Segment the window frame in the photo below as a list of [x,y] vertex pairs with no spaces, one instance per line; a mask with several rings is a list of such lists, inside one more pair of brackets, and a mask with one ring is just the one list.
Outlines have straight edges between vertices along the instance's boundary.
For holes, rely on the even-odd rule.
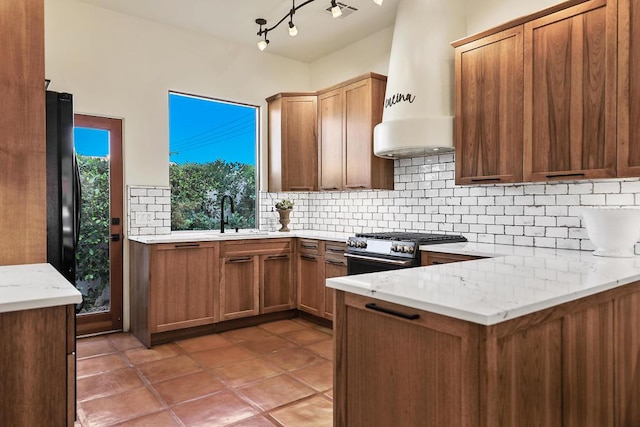
[[[261,122],[262,106],[244,102],[232,101],[220,98],[208,96],[198,95],[186,92],[174,90],[168,90],[167,97],[167,129],[168,133],[167,137],[168,153],[171,153],[171,143],[169,130],[170,128],[170,116],[169,101],[171,94],[193,98],[200,99],[227,104],[254,108],[256,116],[255,121],[256,125],[255,134],[255,145],[254,149],[255,161],[254,169],[255,173],[255,210],[254,214],[255,228],[260,229],[260,191],[261,185],[260,181],[261,173],[261,151],[262,141]],[[170,232],[181,232],[177,230],[174,231],[172,224]],[[216,231],[214,230],[200,230],[203,231]]]

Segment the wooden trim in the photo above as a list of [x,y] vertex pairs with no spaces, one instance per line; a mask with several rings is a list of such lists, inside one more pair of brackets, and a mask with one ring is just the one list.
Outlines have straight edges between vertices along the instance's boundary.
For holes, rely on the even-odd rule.
[[278,93],[267,98],[264,100],[268,103],[279,99],[293,97],[299,97],[316,96],[316,92],[308,91],[310,92],[284,92]]
[[352,84],[356,83],[370,79],[378,80],[386,83],[387,79],[387,76],[371,72],[368,72],[355,77],[350,79],[320,90],[316,92],[316,95],[320,95],[334,90],[343,88]]
[[[124,200],[123,165],[123,125],[121,119],[79,114],[74,114],[74,126],[79,127],[105,130],[109,131],[110,216],[110,235],[117,234],[121,237],[118,242],[111,241],[110,246],[110,309],[108,313],[88,314],[79,315],[77,325],[79,335],[106,331],[121,330],[123,326],[123,266],[124,224],[125,220],[123,208]],[[111,224],[111,218],[120,218],[119,225]]]

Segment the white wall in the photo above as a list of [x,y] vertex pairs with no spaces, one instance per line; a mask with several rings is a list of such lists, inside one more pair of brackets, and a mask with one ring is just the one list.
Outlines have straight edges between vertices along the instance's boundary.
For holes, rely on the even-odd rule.
[[311,63],[310,65],[311,85],[314,90],[325,88],[367,72],[375,72],[380,74],[387,75],[389,67],[389,59],[393,34],[393,25],[375,33],[368,37],[343,48]]
[[[167,92],[171,90],[242,102],[266,107],[265,98],[280,91],[309,89],[309,65],[249,48],[107,10],[73,0],[45,0],[46,77],[52,80],[51,89],[73,93],[76,112],[124,118],[124,150],[126,183],[134,185],[168,185],[168,157]],[[261,118],[266,121],[266,110]]]
[[563,2],[565,0],[467,0],[466,12],[467,26],[467,34],[471,35],[499,25],[519,17],[524,16]]
[[[74,93],[74,109],[79,113],[122,118],[124,122],[123,148],[125,185],[167,186],[169,182],[168,171],[168,91],[173,90],[262,106],[262,140],[266,142],[266,97],[281,91],[310,90],[309,65],[249,48],[107,10],[73,0],[45,0],[45,55],[46,77],[52,80],[51,90]],[[124,275],[124,328],[129,328],[129,287],[128,250],[125,244]],[[262,166],[263,177],[267,166]]]

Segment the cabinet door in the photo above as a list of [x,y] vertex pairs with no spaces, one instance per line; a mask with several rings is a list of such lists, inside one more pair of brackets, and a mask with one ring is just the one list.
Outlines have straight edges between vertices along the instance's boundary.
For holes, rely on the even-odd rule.
[[259,313],[259,257],[255,256],[238,256],[240,257],[221,258],[220,303],[220,321],[258,315]]
[[[335,257],[325,258],[324,263],[324,278],[326,279],[334,277],[347,276],[347,265],[346,260],[343,255],[342,257]],[[335,292],[334,289],[327,287],[325,282],[324,284],[324,310],[323,317],[333,320],[334,306],[334,296]]]
[[[429,323],[429,316],[412,309],[364,297],[348,298],[358,303],[344,306],[344,292],[339,292],[337,312],[338,321],[334,330],[336,346],[336,366],[342,367],[337,371],[335,392],[336,402],[341,402],[335,409],[336,426],[416,426],[427,427],[479,425],[474,408],[478,407],[477,388],[472,386],[477,376],[478,363],[476,356],[472,351],[478,344],[468,337],[469,331],[457,327],[445,320],[446,332],[433,329],[434,323]],[[392,309],[395,315],[378,312],[366,306],[373,303],[376,309]],[[402,315],[420,315],[415,321],[395,316]]]
[[373,138],[371,86],[371,80],[367,79],[344,87],[344,122],[345,148],[344,189],[367,189],[372,187],[371,179],[372,167],[370,159],[373,155]]
[[524,27],[525,87],[524,129],[525,151],[524,179],[528,181],[540,181],[557,179],[594,178],[615,177],[616,147],[615,109],[616,85],[616,32],[615,1],[608,6],[606,0],[592,0],[526,23]]
[[522,182],[523,122],[523,92],[524,88],[523,51],[523,26],[513,28],[456,48],[455,56],[456,87],[455,160],[456,184],[515,182]]
[[292,276],[291,254],[275,254],[273,255],[264,255],[260,257],[262,283],[260,287],[261,296],[260,301],[260,313],[267,313],[292,309],[295,308],[294,291]]
[[640,82],[638,78],[640,74],[640,5],[637,1],[629,0],[618,0],[618,32],[618,165],[618,176],[640,176],[640,118]]
[[320,265],[321,256],[303,253],[298,255],[298,272],[297,276],[298,292],[298,309],[320,317],[322,316],[322,303],[323,295],[320,286],[321,276]]
[[216,244],[196,243],[158,245],[152,255],[150,275],[151,279],[150,292],[150,333],[169,331],[177,329],[214,323],[215,268],[217,256],[217,246],[207,246]]
[[343,182],[343,93],[341,89],[337,89],[318,96],[318,127],[319,185],[319,190],[342,190]]
[[317,107],[316,96],[303,96],[299,97],[283,97],[282,124],[283,191],[312,191],[317,189]]

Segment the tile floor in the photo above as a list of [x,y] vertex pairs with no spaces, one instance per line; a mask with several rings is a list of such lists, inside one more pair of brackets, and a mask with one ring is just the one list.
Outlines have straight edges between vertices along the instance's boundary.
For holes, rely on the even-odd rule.
[[81,339],[77,343],[77,358],[78,426],[223,426],[252,427],[273,426],[298,427],[332,426],[332,400],[333,342],[330,330],[301,319],[291,319],[157,346],[147,350],[132,334],[124,333]]

